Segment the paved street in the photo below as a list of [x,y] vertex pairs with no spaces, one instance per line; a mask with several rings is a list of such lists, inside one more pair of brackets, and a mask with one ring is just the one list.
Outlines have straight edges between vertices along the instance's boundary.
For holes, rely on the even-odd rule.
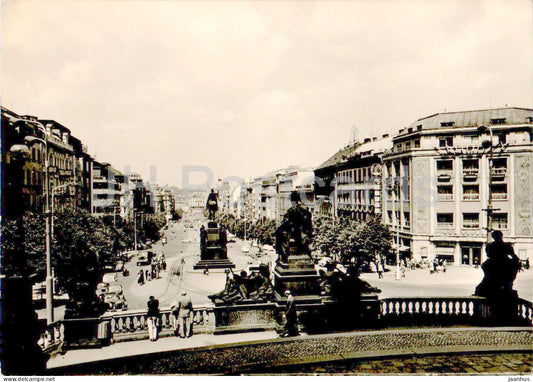
[[[202,224],[207,224],[196,216],[197,221],[192,221],[195,215],[189,214],[178,222],[174,222],[164,233],[168,243],[163,246],[160,241],[154,244],[150,250],[158,254],[163,252],[167,260],[167,270],[162,272],[159,279],[145,282],[141,287],[137,282],[137,276],[140,269],[148,269],[148,266],[137,266],[135,257],[125,267],[131,272],[128,277],[119,276],[119,281],[123,286],[129,309],[133,310],[146,308],[146,302],[151,294],[160,300],[160,307],[168,307],[171,302],[179,297],[180,291],[186,291],[191,298],[194,305],[199,305],[211,303],[207,296],[220,291],[224,288],[225,280],[224,270],[210,270],[209,275],[204,275],[202,270],[194,270],[193,266],[199,259],[199,229]],[[246,269],[249,262],[255,263],[259,261],[268,262],[275,258],[274,252],[265,252],[261,258],[257,259],[241,252],[244,241],[235,238],[236,243],[228,243],[228,257],[236,266],[236,270]],[[182,276],[174,275],[169,272],[173,267],[173,263],[178,265],[183,258],[184,262]],[[193,224],[193,228],[186,228],[185,223],[189,218]],[[251,253],[256,254],[258,248],[252,248]]]
[[[477,268],[466,266],[449,266],[445,273],[442,272],[430,274],[429,269],[423,269],[407,270],[405,278],[398,280],[395,279],[395,267],[389,266],[390,271],[384,273],[383,279],[379,279],[377,273],[362,273],[361,278],[382,290],[380,298],[407,296],[467,296],[473,294],[476,286],[480,283],[483,277],[483,272],[481,268]],[[533,268],[518,273],[514,286],[520,297],[529,301],[533,301]]]

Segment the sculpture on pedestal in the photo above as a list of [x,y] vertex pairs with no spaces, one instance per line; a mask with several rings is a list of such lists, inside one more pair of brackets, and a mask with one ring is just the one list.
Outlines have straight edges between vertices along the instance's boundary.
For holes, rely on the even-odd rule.
[[494,241],[488,244],[486,249],[487,255],[487,260],[481,265],[484,272],[484,277],[480,284],[476,287],[475,294],[479,296],[491,298],[500,298],[504,296],[515,295],[517,294],[512,288],[515,279],[520,267],[520,261],[514,252],[512,245],[503,241],[503,235],[501,231],[494,231],[492,234]]
[[312,222],[311,213],[306,209],[302,207],[299,196],[296,191],[291,194],[291,201],[292,205],[287,211],[282,222],[275,232],[276,244],[276,251],[278,255],[278,262],[287,263],[289,254],[291,253],[298,254],[305,254],[311,257],[311,253],[309,247],[312,240]]
[[208,211],[208,216],[209,220],[214,220],[216,216],[216,212],[218,211],[218,194],[214,192],[214,189],[211,189],[211,191],[209,195],[206,203],[206,207]]

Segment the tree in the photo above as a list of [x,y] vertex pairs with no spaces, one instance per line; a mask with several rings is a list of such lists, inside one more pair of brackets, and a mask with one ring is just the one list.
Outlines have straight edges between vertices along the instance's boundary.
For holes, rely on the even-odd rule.
[[318,219],[315,223],[315,233],[313,243],[313,247],[328,256],[332,256],[337,260],[343,263],[350,263],[359,272],[367,267],[371,263],[377,264],[384,261],[387,255],[391,253],[392,247],[391,243],[392,237],[388,228],[380,222],[379,216],[369,218],[369,219],[363,222],[357,222],[348,218],[341,218],[334,224],[331,218],[324,218]]

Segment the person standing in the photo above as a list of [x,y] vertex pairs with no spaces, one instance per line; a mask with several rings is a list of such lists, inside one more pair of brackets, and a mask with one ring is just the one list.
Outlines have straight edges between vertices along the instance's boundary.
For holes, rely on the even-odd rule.
[[298,334],[297,319],[297,315],[295,301],[294,297],[290,290],[285,290],[285,296],[287,297],[285,317],[285,325],[283,337],[297,336]]
[[140,270],[139,273],[137,283],[138,281],[139,286],[140,286],[144,285],[145,281],[144,274],[143,270]]
[[159,305],[159,300],[153,297],[155,296],[150,296],[147,305],[148,310],[147,314],[147,318],[148,332],[150,341],[156,341],[158,338],[159,316],[160,316]]
[[187,338],[192,336],[192,320],[193,308],[191,299],[188,297],[186,292],[182,292],[181,297],[179,300],[178,305],[179,313],[178,311],[179,327],[179,336],[182,338]]
[[179,313],[179,303],[176,301],[172,301],[170,308],[172,320],[173,331],[175,336],[178,336],[179,322],[179,317],[178,319]]

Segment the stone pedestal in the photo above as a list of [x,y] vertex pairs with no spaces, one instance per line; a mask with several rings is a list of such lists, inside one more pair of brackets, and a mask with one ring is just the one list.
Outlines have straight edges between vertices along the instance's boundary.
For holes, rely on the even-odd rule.
[[64,342],[63,349],[67,350],[69,349],[92,348],[97,348],[102,346],[102,341],[108,340],[105,338],[98,338],[103,337],[99,331],[102,327],[100,325],[100,319],[96,317],[94,318],[87,318],[67,319],[63,320],[64,330]]
[[227,245],[226,233],[223,229],[219,228],[216,222],[212,221],[209,221],[203,237],[201,234],[200,253],[200,260],[192,267],[196,270],[201,269],[218,269],[235,268],[235,266],[227,257],[227,252],[226,243]]
[[290,289],[296,301],[296,305],[300,308],[307,307],[316,307],[322,305],[322,299],[320,293],[319,281],[320,277],[315,269],[313,260],[307,254],[290,254],[284,262],[280,257],[273,271],[274,279],[275,298],[278,305],[285,305],[286,299],[284,294],[285,290]]
[[263,302],[243,301],[241,302],[228,304],[220,303],[216,304],[214,310],[216,326],[214,334],[224,334],[240,332],[271,330],[276,329],[277,325],[277,308],[275,303],[269,302]]

